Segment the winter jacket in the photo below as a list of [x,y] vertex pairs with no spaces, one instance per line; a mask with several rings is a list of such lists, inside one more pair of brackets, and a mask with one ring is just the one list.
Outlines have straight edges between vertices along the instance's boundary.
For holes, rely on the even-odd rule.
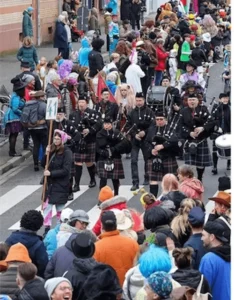
[[118,15],[118,1],[116,0],[110,0],[107,5],[107,8],[112,8],[112,15]]
[[201,233],[198,233],[191,235],[187,242],[184,245],[184,247],[192,247],[194,251],[192,255],[193,260],[192,263],[193,269],[198,270],[199,268],[200,263],[201,259],[206,253],[207,252],[203,245],[203,243],[201,239],[202,235]]
[[[183,286],[188,286],[195,289],[196,290],[201,280],[201,276],[202,274],[197,270],[196,270],[189,268],[185,268],[183,269],[178,269],[173,273],[171,275],[173,279]],[[203,283],[201,289],[201,293],[209,293],[210,291],[209,285],[205,277],[203,277]]]
[[78,94],[80,95],[84,95],[87,94],[88,90],[88,87],[86,82],[84,81],[79,80],[77,90],[78,90]]
[[16,266],[10,266],[6,272],[0,273],[0,295],[4,294],[7,295],[13,299],[13,298],[18,291],[19,293],[19,289],[16,282],[17,271],[18,267]]
[[213,48],[221,46],[223,38],[223,35],[221,31],[217,31],[219,32],[213,37],[212,36],[211,43],[213,47]]
[[73,253],[71,246],[71,242],[76,238],[77,234],[78,233],[73,233],[75,234],[71,234],[64,246],[62,246],[55,251],[47,265],[44,274],[45,280],[51,279],[49,278],[59,277],[63,276],[64,273],[72,268],[73,264],[73,260],[75,259],[75,255]]
[[166,52],[159,47],[156,47],[157,56],[158,60],[158,63],[155,68],[156,71],[164,71],[166,68],[166,59],[167,59],[169,55],[170,54]]
[[207,58],[204,51],[199,47],[197,47],[192,50],[191,57],[195,62],[197,66],[202,66],[203,61],[204,62],[207,62]]
[[35,80],[34,90],[37,91],[43,90],[42,89],[42,87],[40,79],[38,75],[33,72],[29,71],[25,71],[23,72],[18,75],[20,79],[21,78],[22,79],[25,75],[29,74],[33,76],[34,76]]
[[45,120],[46,116],[46,103],[42,100],[33,100],[33,99],[26,103],[26,106],[35,105],[37,103],[38,103],[37,114],[38,118],[38,122],[40,121],[45,121],[40,123],[44,123],[42,124],[38,124],[34,127],[28,129],[31,131],[31,130],[46,129],[47,129],[47,124]]
[[96,31],[100,30],[99,20],[98,17],[97,11],[94,7],[92,10],[91,8],[91,15],[89,19],[89,30],[93,30]]
[[57,224],[57,226],[49,231],[46,235],[43,241],[46,248],[49,260],[50,260],[54,252],[56,251],[57,247],[57,235],[59,231],[60,227],[61,224]]
[[68,240],[73,233],[76,233],[85,232],[91,235],[90,236],[90,237],[94,243],[96,241],[96,237],[91,231],[86,229],[84,230],[80,230],[75,227],[73,227],[66,223],[62,223],[64,224],[61,224],[60,229],[57,235],[57,248],[58,248],[65,245]]
[[[127,199],[124,197],[120,196],[116,196],[114,197],[103,202],[102,202],[100,206],[101,212],[113,209],[118,209],[120,210],[127,209]],[[100,216],[98,220],[92,230],[96,235],[97,236],[99,236],[101,233],[101,223]]]
[[99,264],[92,258],[83,259],[75,258],[73,262],[73,267],[63,276],[66,278],[71,282],[73,289],[73,294],[72,298],[73,300],[77,299],[81,300],[85,300],[87,299],[84,293],[83,286],[84,283],[93,268]]
[[[125,273],[125,278],[123,286],[124,299],[126,300],[130,300],[135,299],[137,292],[144,286],[145,280],[144,276],[141,273],[139,269],[139,265],[138,265],[127,271],[126,275]],[[130,293],[131,299],[129,296]]]
[[163,196],[160,200],[162,201],[169,200],[173,201],[174,204],[176,208],[176,210],[177,212],[180,207],[180,204],[183,199],[187,198],[187,196],[181,192],[179,191],[172,191],[164,195]]
[[23,13],[23,18],[22,27],[23,37],[30,36],[28,37],[33,37],[33,28],[31,16],[29,14],[27,10],[26,9]]
[[183,19],[178,23],[177,27],[180,31],[180,35],[183,36],[185,36],[183,35],[187,33],[190,34],[191,32],[191,31],[189,27],[189,23],[185,20]]
[[105,65],[104,62],[101,52],[101,50],[97,51],[95,50],[91,50],[93,51],[90,51],[88,56],[89,68],[90,69],[89,74],[92,79],[97,73],[103,69]]
[[46,87],[45,93],[46,91],[46,97],[48,98],[55,97],[59,97],[57,98],[61,99],[61,91],[55,87],[52,83],[48,83]]
[[118,114],[119,108],[117,104],[109,101],[105,102],[102,99],[99,103],[95,104],[94,108],[96,112],[97,112],[101,115],[105,114],[105,117],[109,116],[112,120],[116,120]]
[[100,240],[96,242],[95,247],[95,251],[94,258],[99,262],[103,263],[108,264],[114,268],[117,273],[121,287],[123,284],[126,272],[133,266],[134,260],[139,251],[139,246],[136,241],[127,237],[121,236],[118,230],[115,230],[110,232],[105,232],[100,235]]
[[55,31],[54,38],[54,48],[68,49],[68,41],[67,32],[65,28],[65,24],[59,21],[56,21]]
[[131,85],[133,89],[135,94],[138,93],[142,92],[141,78],[145,77],[145,73],[142,70],[137,64],[133,63],[127,68],[127,69],[125,73],[126,80],[128,85]]
[[38,60],[37,52],[35,47],[33,46],[28,47],[24,46],[20,48],[17,54],[17,59],[21,62],[28,61],[30,65],[30,69],[33,70],[35,70],[35,64],[37,65],[39,61]]
[[11,122],[20,121],[20,119],[24,105],[25,105],[25,101],[19,97],[16,93],[13,93],[10,100],[9,107],[4,116],[4,124],[10,123]]
[[[48,170],[50,171],[50,176],[48,176],[47,182],[48,182],[45,199],[49,198],[49,204],[66,204],[68,199],[69,191],[69,185],[70,173],[72,162],[72,153],[70,149],[66,145],[61,151],[50,153],[50,158],[51,162],[50,162]],[[44,168],[46,159],[45,160],[45,156],[41,164]]]
[[28,281],[16,296],[13,300],[49,300],[49,297],[47,292],[44,287],[44,281],[38,278],[35,278],[35,279]]
[[219,103],[219,105],[215,105],[213,108],[211,113],[214,117],[216,121],[217,126],[222,128],[223,134],[226,133],[231,133],[231,106],[228,104],[223,104]]
[[81,67],[89,67],[89,62],[88,58],[89,54],[92,50],[92,48],[91,48],[87,39],[83,38],[81,41],[81,47],[79,51],[78,58],[79,63]]
[[223,36],[222,45],[225,46],[231,43],[231,31],[229,30],[227,30],[223,32]]
[[140,20],[141,7],[141,3],[140,2],[138,3],[132,3],[130,7],[130,16],[131,20]]
[[204,187],[202,184],[202,182],[195,178],[186,178],[179,186],[179,190],[183,193],[189,198],[203,200]]
[[230,245],[224,245],[217,247],[209,249],[209,252],[202,257],[199,269],[201,273],[205,276],[209,284],[211,291],[212,296],[213,296],[212,300],[231,299],[231,293],[230,289],[231,283],[231,266],[230,262],[231,258]]
[[106,80],[106,85],[112,94],[112,95],[116,95],[115,94],[117,88],[117,85],[113,82],[109,80]]
[[48,256],[43,241],[42,241],[40,236],[39,236],[34,232],[29,230],[25,231],[22,229],[23,230],[16,231],[11,234],[6,240],[5,243],[11,246],[17,243],[22,243],[27,249],[29,253],[29,255],[33,263],[37,266],[38,272],[38,276],[43,277],[44,275],[44,271],[48,262]]

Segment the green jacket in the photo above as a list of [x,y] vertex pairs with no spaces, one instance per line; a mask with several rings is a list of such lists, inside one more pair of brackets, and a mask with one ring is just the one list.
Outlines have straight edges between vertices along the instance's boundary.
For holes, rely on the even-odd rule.
[[23,17],[22,28],[23,37],[30,36],[28,37],[33,37],[33,30],[32,21],[31,17],[27,11],[26,9],[23,13]]
[[190,44],[186,41],[184,41],[182,45],[180,59],[181,62],[186,62],[190,60],[190,53],[191,55]]
[[38,57],[36,49],[34,46],[26,47],[24,46],[20,48],[17,54],[17,59],[22,62],[24,61],[28,61],[30,63],[30,67],[33,71],[35,68],[35,63],[37,66],[38,62]]

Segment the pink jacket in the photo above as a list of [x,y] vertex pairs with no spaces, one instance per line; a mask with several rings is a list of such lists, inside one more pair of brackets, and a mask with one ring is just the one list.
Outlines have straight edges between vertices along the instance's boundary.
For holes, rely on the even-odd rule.
[[196,178],[187,178],[180,184],[179,189],[182,192],[189,198],[203,200],[204,187],[201,181]]

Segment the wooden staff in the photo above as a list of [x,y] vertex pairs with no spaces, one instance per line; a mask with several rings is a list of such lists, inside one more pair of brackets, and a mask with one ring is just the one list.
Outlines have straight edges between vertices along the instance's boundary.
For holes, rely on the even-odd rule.
[[[41,209],[43,212],[43,205],[45,200],[45,196],[47,184],[47,180],[48,176],[44,176],[43,188],[41,200]],[[50,120],[49,131],[48,144],[50,147],[51,143],[52,135],[53,124],[53,120]],[[46,155],[46,161],[45,170],[48,170],[49,159],[49,155],[50,154]]]

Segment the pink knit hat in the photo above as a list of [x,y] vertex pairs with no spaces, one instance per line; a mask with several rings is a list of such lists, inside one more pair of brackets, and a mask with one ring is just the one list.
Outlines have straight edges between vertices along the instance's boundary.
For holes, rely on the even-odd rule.
[[57,132],[61,137],[62,141],[62,144],[64,144],[68,141],[66,140],[69,140],[71,139],[71,135],[70,137],[66,132],[64,132],[58,129],[55,129],[54,132],[54,136]]

